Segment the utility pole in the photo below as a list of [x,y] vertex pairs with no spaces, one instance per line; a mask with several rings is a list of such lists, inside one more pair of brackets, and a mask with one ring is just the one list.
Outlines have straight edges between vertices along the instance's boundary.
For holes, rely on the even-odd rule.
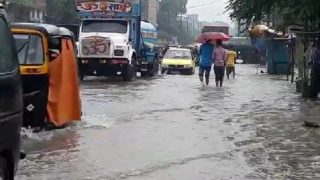
[[[182,34],[183,30],[183,21],[182,17],[183,11],[182,13],[182,8],[181,9],[180,16],[180,44],[183,38],[183,32]],[[182,1],[180,1],[180,8],[181,6],[182,7]]]
[[241,26],[241,22],[239,18],[238,20],[237,24],[238,22],[238,27],[237,32],[238,30],[237,34],[238,32],[238,37],[240,37]]
[[192,33],[194,37],[195,34],[195,29],[194,22],[194,18],[192,21],[193,30]]
[[186,21],[187,19],[187,32],[189,32],[189,19],[187,17]]

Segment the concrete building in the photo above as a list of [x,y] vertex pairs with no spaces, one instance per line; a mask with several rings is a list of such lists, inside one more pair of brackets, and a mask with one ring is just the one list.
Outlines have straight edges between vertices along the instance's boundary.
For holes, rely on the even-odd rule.
[[158,15],[160,7],[159,0],[142,0],[142,20],[145,20],[151,23],[155,26],[157,27],[158,23]]
[[13,21],[24,22],[40,22],[40,23],[44,22],[44,18],[46,13],[46,0],[31,0],[27,1],[24,3],[17,3],[16,1],[12,0],[8,0],[7,3],[7,8],[9,20],[15,22]]

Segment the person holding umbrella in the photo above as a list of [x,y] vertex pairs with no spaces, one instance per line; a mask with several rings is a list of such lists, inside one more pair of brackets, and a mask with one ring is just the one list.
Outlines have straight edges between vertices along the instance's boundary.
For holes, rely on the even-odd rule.
[[[220,86],[222,86],[225,68],[227,53],[226,55],[226,51],[222,46],[222,41],[226,41],[229,40],[229,36],[223,33],[219,32],[206,32],[201,34],[198,38],[198,42],[202,43],[199,54],[200,54],[200,62],[199,64],[200,68],[199,73],[200,81],[203,82],[203,76],[205,72],[206,82],[206,84],[209,85],[209,79],[211,68],[213,62],[215,64],[215,68],[214,68],[216,76],[216,85],[218,86],[220,81]],[[214,50],[214,46],[212,42],[215,42],[213,41],[217,41],[217,45],[216,50]],[[224,52],[225,54],[222,53]],[[219,54],[214,54],[217,53]]]
[[227,59],[227,50],[222,47],[222,40],[218,39],[216,43],[216,47],[213,53],[212,57],[214,65],[215,78],[216,82],[216,86],[219,87],[219,86],[222,87],[223,85],[225,70]]
[[209,79],[212,66],[212,55],[214,50],[214,46],[211,41],[210,39],[204,39],[204,43],[201,45],[199,55],[200,55],[199,72],[199,78],[202,84],[204,80],[204,78],[203,76],[205,75],[206,84],[208,87],[209,83]]

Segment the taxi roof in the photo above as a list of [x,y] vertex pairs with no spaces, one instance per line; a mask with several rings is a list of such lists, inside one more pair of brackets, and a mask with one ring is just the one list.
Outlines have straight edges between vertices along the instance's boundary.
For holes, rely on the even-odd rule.
[[170,47],[169,50],[182,51],[186,51],[190,52],[190,49],[184,48],[182,48]]
[[11,26],[11,28],[18,28],[20,29],[25,28],[34,30],[39,31],[49,36],[58,36],[60,35],[60,31],[58,27],[54,25],[49,24],[35,23],[12,23]]

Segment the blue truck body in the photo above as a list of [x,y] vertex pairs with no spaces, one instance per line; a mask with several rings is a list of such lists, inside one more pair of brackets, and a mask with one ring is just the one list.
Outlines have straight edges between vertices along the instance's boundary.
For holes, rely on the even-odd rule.
[[151,65],[157,60],[158,54],[155,47],[154,47],[157,42],[158,42],[157,33],[157,29],[150,23],[142,21],[141,24],[141,29],[143,46],[144,46],[143,48],[145,52],[145,62]]

